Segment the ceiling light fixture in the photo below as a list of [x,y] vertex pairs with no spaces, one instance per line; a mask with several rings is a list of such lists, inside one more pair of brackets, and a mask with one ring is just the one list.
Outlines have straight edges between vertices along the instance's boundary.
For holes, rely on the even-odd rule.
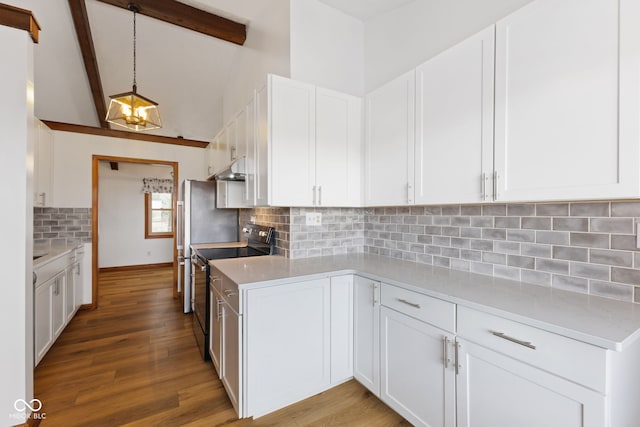
[[132,91],[110,96],[111,100],[105,121],[135,131],[143,131],[160,128],[162,127],[157,103],[137,93],[136,72],[136,14],[139,10],[137,5],[133,3],[128,3],[128,9],[133,12],[133,84]]

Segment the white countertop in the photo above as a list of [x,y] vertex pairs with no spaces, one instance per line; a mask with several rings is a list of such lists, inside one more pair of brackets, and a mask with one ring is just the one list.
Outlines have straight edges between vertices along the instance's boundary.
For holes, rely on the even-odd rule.
[[40,257],[33,261],[33,267],[36,268],[40,267],[66,254],[75,249],[82,247],[82,244],[74,244],[72,245],[65,245],[53,247],[45,250],[34,250],[33,255],[34,257],[38,256]]
[[367,254],[353,254],[292,260],[281,256],[268,256],[213,260],[212,264],[242,289],[248,289],[326,276],[345,274],[356,274],[408,289],[465,306],[477,309],[601,347],[621,351],[640,336],[640,305],[492,277]]

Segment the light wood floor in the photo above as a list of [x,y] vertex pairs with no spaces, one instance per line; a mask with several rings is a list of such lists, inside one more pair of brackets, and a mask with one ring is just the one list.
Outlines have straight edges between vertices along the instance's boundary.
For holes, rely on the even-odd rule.
[[359,384],[352,381],[257,420],[238,420],[211,363],[205,363],[199,356],[191,327],[191,316],[182,314],[179,302],[172,298],[170,267],[100,274],[99,309],[92,311],[79,311],[35,371],[35,394],[42,402],[46,417],[41,426],[92,426],[306,426],[402,426],[410,425]]

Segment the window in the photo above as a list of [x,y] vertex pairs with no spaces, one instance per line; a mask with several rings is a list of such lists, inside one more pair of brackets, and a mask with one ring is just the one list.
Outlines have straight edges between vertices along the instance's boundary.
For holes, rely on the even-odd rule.
[[173,193],[145,193],[145,238],[168,238],[173,237]]

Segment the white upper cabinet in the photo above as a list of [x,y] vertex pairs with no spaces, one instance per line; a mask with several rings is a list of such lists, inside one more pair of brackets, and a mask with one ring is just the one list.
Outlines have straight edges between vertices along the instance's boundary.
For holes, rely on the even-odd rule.
[[365,172],[365,206],[393,206],[413,204],[414,192],[413,185],[414,175],[415,95],[415,70],[397,78],[368,94],[365,101],[366,115]]
[[[269,180],[270,206],[361,206],[361,182],[360,178],[361,164],[361,102],[359,98],[277,76],[271,75],[269,79],[268,129],[269,135]],[[259,116],[259,123],[264,119]]]
[[256,91],[255,98],[255,130],[254,169],[254,202],[255,206],[268,206],[269,174],[269,149],[269,120],[268,116],[269,112],[269,90],[270,86],[266,84]]
[[[415,152],[415,204],[468,203],[487,201],[489,196],[489,180],[493,172],[493,93],[494,71],[494,38],[495,26],[491,27],[447,50],[416,68],[416,129]],[[370,190],[377,192],[378,185]]]
[[35,133],[34,178],[34,206],[44,207],[53,205],[53,133],[44,123],[35,118]]
[[314,151],[315,145],[315,86],[272,75],[268,79],[271,86],[269,132],[270,130],[270,204],[276,206],[310,206],[314,205],[315,165]]
[[640,113],[638,102],[640,71],[638,58],[640,51],[640,4],[635,0],[536,0],[497,23],[496,38],[495,163],[497,178],[495,199],[508,201],[612,198],[640,195],[638,128]]
[[316,142],[315,146],[316,172],[316,206],[361,206],[361,145],[362,102],[360,98],[321,88],[316,88]]

